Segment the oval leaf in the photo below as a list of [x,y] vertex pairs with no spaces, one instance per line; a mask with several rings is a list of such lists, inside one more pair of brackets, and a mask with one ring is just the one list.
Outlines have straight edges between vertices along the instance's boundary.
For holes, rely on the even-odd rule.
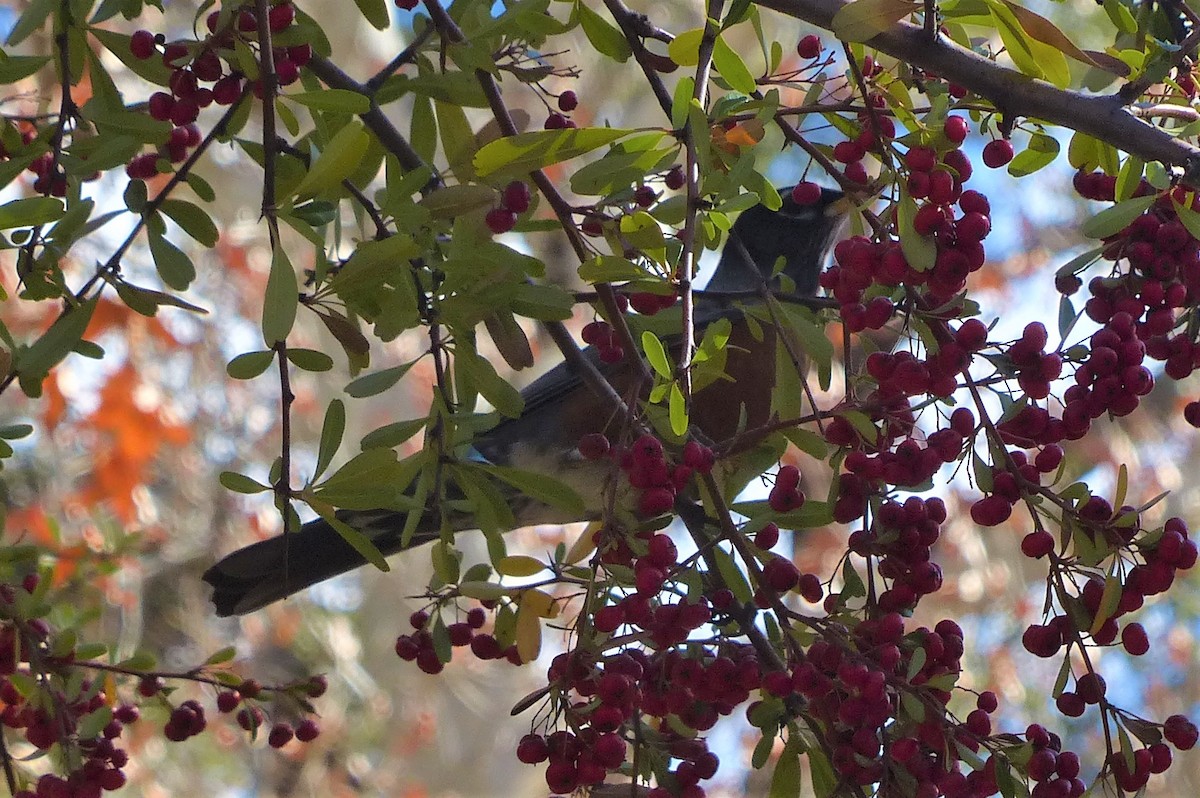
[[277,343],[285,340],[294,323],[299,301],[299,292],[295,273],[286,252],[278,246],[274,251],[264,298],[262,328],[264,340],[270,348]]
[[275,353],[269,350],[239,354],[228,363],[226,370],[228,375],[233,379],[246,380],[255,378],[265,372],[270,366],[274,359]]
[[307,174],[294,191],[298,197],[307,198],[328,190],[338,185],[358,167],[370,144],[370,136],[358,121],[352,121],[336,133],[326,147],[312,164]]

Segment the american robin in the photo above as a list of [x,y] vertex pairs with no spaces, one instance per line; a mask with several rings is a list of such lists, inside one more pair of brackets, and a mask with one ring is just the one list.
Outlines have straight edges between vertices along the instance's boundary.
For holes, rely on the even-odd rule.
[[[782,208],[774,212],[759,204],[743,212],[733,225],[717,267],[705,291],[696,295],[695,314],[698,341],[705,327],[718,319],[731,320],[725,365],[726,377],[699,388],[694,394],[689,418],[693,428],[714,442],[727,441],[743,429],[752,429],[769,421],[776,360],[774,331],[767,325],[749,323],[740,305],[754,300],[745,296],[736,302],[724,295],[761,290],[774,273],[778,260],[798,296],[815,296],[824,259],[842,226],[846,208],[840,192],[824,188],[818,201],[808,205],[795,204],[787,190]],[[510,490],[508,496],[517,526],[592,520],[603,515],[605,485],[612,473],[611,463],[582,456],[578,445],[587,433],[613,434],[626,423],[564,362],[533,382],[522,392],[524,407],[520,416],[504,420],[474,440],[469,457],[547,475],[573,487],[586,505],[584,513],[568,513]],[[319,519],[306,524],[297,532],[261,541],[227,555],[202,576],[214,589],[212,598],[219,616],[243,615],[312,585],[366,564],[366,560],[326,521]],[[441,522],[458,531],[477,528],[471,514],[441,508],[439,512],[427,511],[406,543],[400,540],[409,512],[394,510],[341,510],[337,517],[366,536],[386,556],[438,538]],[[629,398],[636,376],[626,361],[604,364],[594,346],[583,351],[621,396]]]

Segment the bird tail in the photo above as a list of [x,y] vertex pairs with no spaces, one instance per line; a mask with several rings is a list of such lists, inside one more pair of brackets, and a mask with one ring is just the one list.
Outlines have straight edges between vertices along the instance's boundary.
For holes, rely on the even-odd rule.
[[[325,519],[317,519],[304,525],[298,532],[281,535],[258,542],[229,554],[207,570],[202,579],[213,587],[212,600],[220,617],[249,613],[313,585],[364,565],[369,562]],[[340,511],[336,516],[367,538],[385,556],[432,541],[439,536],[429,513],[421,522],[407,544],[402,543],[402,533],[409,515],[406,511]]]

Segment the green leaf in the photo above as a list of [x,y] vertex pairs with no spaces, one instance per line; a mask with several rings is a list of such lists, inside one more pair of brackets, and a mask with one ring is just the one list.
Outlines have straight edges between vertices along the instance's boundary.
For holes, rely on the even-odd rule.
[[237,648],[234,646],[228,646],[212,654],[206,659],[204,664],[208,666],[222,664],[233,660],[237,653]]
[[398,461],[396,453],[390,449],[373,448],[362,452],[349,460],[317,487],[313,494],[318,501],[352,509],[376,509],[382,506],[393,507],[409,505],[402,493],[420,470],[421,458],[408,458],[402,462]]
[[1188,203],[1180,203],[1176,200],[1173,205],[1179,219],[1193,238],[1200,239],[1200,213],[1192,209]]
[[325,353],[317,350],[302,348],[288,348],[287,357],[289,361],[302,370],[312,372],[322,372],[329,371],[333,366],[333,359]]
[[669,399],[669,418],[672,432],[677,436],[683,436],[687,431],[689,424],[689,417],[684,396],[677,382],[672,382],[670,386]]
[[497,203],[497,192],[489,186],[474,184],[466,184],[445,187],[429,194],[420,201],[419,205],[427,210],[436,219],[452,219],[471,212],[489,208]]
[[[668,55],[674,63],[682,67],[696,66],[699,61],[699,47],[704,35],[704,28],[695,28],[678,34],[667,46]],[[692,92],[687,94],[691,96]]]
[[299,302],[299,293],[295,272],[285,250],[281,247],[276,247],[273,252],[272,262],[264,297],[262,324],[264,340],[269,348],[285,340],[294,323]]
[[749,95],[756,90],[756,81],[739,54],[725,41],[723,37],[718,36],[714,44],[713,56],[713,64],[721,75],[729,84],[733,90]]
[[414,361],[401,366],[393,367],[361,376],[350,382],[345,389],[346,393],[355,398],[363,398],[379,394],[389,389],[397,383],[417,361]]
[[630,129],[592,128],[535,131],[498,139],[479,149],[473,161],[476,172],[482,177],[493,175],[523,175],[535,170],[569,160],[609,144],[635,132]]
[[1031,77],[1045,79],[1047,76],[1035,54],[1030,40],[1011,11],[998,0],[994,0],[988,3],[994,26],[1001,39],[1009,56],[1019,71]]
[[468,347],[459,346],[456,352],[456,368],[462,369],[468,376],[470,381],[482,396],[503,415],[514,418],[520,415],[524,402],[520,393],[497,373],[493,365]]
[[169,199],[160,204],[160,210],[178,224],[180,228],[197,241],[207,247],[214,247],[219,237],[219,231],[208,214],[199,207],[188,201],[173,199]]
[[716,562],[721,579],[725,586],[729,588],[739,602],[746,603],[752,599],[753,592],[742,570],[737,565],[729,553],[719,546],[714,546],[712,550],[712,556]]
[[480,465],[482,469],[516,488],[524,495],[550,506],[559,508],[570,514],[582,517],[585,507],[583,500],[575,490],[567,484],[542,473],[531,472],[513,468],[493,465]]
[[923,272],[932,269],[936,260],[937,248],[935,239],[918,234],[913,225],[917,210],[916,202],[904,191],[897,209],[901,248],[905,258],[914,270]]
[[196,276],[195,268],[190,258],[156,230],[148,229],[148,236],[151,255],[157,270],[164,283],[175,290],[183,291],[187,289]]
[[594,258],[584,262],[579,266],[578,273],[580,278],[590,284],[609,282],[625,282],[639,280],[654,279],[654,275],[638,264],[622,257],[607,255],[599,255]]
[[1016,155],[1008,166],[1008,173],[1015,177],[1021,177],[1038,171],[1051,163],[1057,156],[1060,150],[1059,142],[1053,137],[1038,133],[1032,136],[1026,149]]
[[5,84],[15,83],[34,74],[53,59],[49,56],[27,56],[9,55],[0,61],[0,83]]
[[321,433],[318,454],[313,476],[314,481],[320,478],[332,460],[341,444],[345,429],[346,422],[345,405],[340,400],[335,399],[330,402],[326,412]]
[[357,6],[365,19],[377,30],[387,30],[391,22],[386,0],[354,0]]
[[361,443],[361,449],[376,448],[391,448],[407,441],[428,424],[428,418],[420,418],[397,422],[382,426],[372,431],[363,437]]
[[776,764],[772,777],[769,792],[769,798],[799,798],[802,791],[802,780],[799,754],[793,746],[786,744]]
[[61,200],[51,197],[34,197],[30,198],[14,200],[0,205],[0,229],[8,229],[34,226],[53,222],[61,218],[64,214],[64,207]]
[[593,48],[600,53],[612,59],[622,63],[628,60],[632,53],[630,46],[622,32],[589,7],[586,2],[577,2],[575,8],[579,15],[580,25]]
[[642,333],[641,342],[648,361],[654,370],[662,377],[669,380],[673,377],[673,368],[668,358],[666,351],[661,342],[653,333],[648,330]]
[[510,306],[513,314],[544,321],[559,321],[571,318],[575,301],[573,295],[558,285],[521,283],[517,287]]
[[0,427],[0,439],[11,440],[16,440],[24,438],[32,434],[33,430],[32,425],[26,424],[11,424]]
[[88,31],[127,68],[139,77],[154,85],[166,86],[173,71],[157,55],[145,60],[135,57],[130,48],[130,35],[91,26]]
[[917,10],[918,5],[908,0],[856,0],[840,7],[833,18],[831,28],[834,33],[839,39],[849,42],[866,42],[888,29]]
[[226,370],[228,375],[233,379],[246,380],[255,378],[265,372],[274,360],[276,354],[271,350],[266,350],[240,354],[232,359],[227,365]]
[[337,132],[311,165],[306,175],[294,191],[296,197],[309,198],[336,187],[358,167],[370,144],[370,135],[358,120],[350,122]]
[[257,482],[249,477],[239,473],[226,470],[219,475],[220,484],[230,491],[245,494],[253,494],[270,491],[270,487]]
[[210,184],[195,172],[189,172],[185,179],[188,185],[203,202],[210,203],[216,200],[216,193]]
[[281,99],[297,103],[313,110],[354,114],[363,114],[370,110],[370,100],[367,96],[350,90],[327,88],[315,91],[281,95]]
[[310,506],[353,548],[366,560],[381,571],[388,572],[390,568],[382,554],[366,535],[350,526],[336,517],[333,512],[331,507],[320,502],[310,502]]
[[1086,237],[1099,239],[1113,235],[1123,230],[1139,216],[1154,204],[1157,198],[1153,195],[1143,197],[1133,198],[1116,204],[1100,212],[1083,223],[1081,230]]
[[21,375],[23,381],[30,378],[39,382],[80,342],[98,302],[98,296],[70,308],[60,316],[42,336],[25,350],[20,352],[16,358],[15,371]]
[[15,46],[36,31],[41,29],[49,19],[57,18],[55,11],[60,5],[59,0],[33,0],[25,8],[23,12],[11,29],[6,40],[6,45]]

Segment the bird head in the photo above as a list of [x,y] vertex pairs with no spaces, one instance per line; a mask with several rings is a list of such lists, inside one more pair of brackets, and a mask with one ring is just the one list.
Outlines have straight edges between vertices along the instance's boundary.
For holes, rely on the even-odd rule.
[[822,187],[819,200],[803,206],[792,199],[790,189],[783,189],[783,207],[773,211],[760,204],[750,208],[740,215],[733,225],[716,270],[706,287],[708,291],[730,292],[756,290],[773,275],[778,258],[784,258],[783,272],[795,283],[797,295],[815,296],[827,252],[836,241],[850,208],[842,192]]

